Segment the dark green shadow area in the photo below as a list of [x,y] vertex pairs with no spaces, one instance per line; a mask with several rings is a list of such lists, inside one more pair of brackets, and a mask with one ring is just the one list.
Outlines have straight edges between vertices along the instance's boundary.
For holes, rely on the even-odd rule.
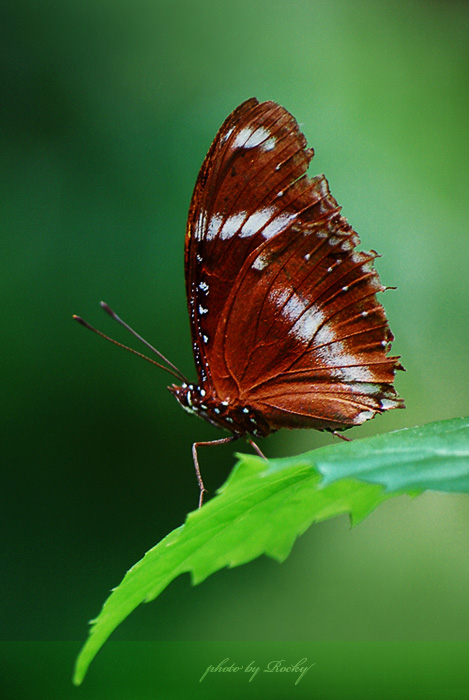
[[[288,698],[319,698],[323,700],[377,698],[384,700],[408,699],[447,700],[466,698],[469,692],[469,642],[416,642],[385,641],[377,642],[312,641],[304,642],[109,642],[100,654],[102,663],[96,664],[81,687],[75,689],[70,682],[72,665],[80,642],[19,642],[0,645],[3,697],[27,700],[43,697],[49,700],[94,699],[144,700],[151,698],[179,699],[184,697],[237,699],[241,697],[268,698],[272,700]],[[264,671],[275,666],[278,660],[286,668],[294,665],[311,666],[296,685],[299,671]],[[234,669],[230,671],[206,671],[209,666]],[[244,669],[249,665],[260,669],[256,675]]]

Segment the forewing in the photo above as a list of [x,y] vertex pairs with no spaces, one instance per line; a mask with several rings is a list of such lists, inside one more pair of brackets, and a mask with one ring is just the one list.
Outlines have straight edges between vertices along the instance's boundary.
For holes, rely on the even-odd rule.
[[[197,180],[189,212],[185,251],[186,288],[191,324],[193,347],[200,381],[210,383],[220,395],[223,382],[228,383],[235,392],[233,378],[220,361],[220,343],[216,341],[217,331],[224,318],[230,293],[249,255],[271,237],[287,229],[295,211],[298,187],[294,183],[304,175],[314,152],[306,148],[306,141],[295,120],[285,109],[273,102],[258,103],[257,99],[251,99],[239,106],[226,120],[219,131],[205,159]],[[324,216],[337,207],[333,199],[322,200],[319,191],[316,216]],[[215,377],[214,364],[221,373]]]

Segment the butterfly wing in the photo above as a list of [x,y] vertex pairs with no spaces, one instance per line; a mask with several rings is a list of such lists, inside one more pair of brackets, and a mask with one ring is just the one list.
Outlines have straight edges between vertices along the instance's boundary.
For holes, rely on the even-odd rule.
[[[240,105],[225,121],[216,136],[202,166],[195,187],[189,211],[185,247],[185,265],[186,287],[195,359],[200,381],[214,383],[212,362],[219,349],[215,344],[216,331],[222,318],[229,294],[248,255],[263,242],[262,224],[268,225],[272,216],[272,203],[281,189],[287,187],[304,173],[312,156],[312,151],[305,150],[306,142],[293,117],[285,110],[274,102],[259,103],[254,97]],[[225,373],[224,378],[230,382],[230,376]],[[274,226],[284,222],[282,218]]]
[[397,357],[386,357],[392,336],[376,293],[383,290],[372,262],[376,254],[355,251],[359,238],[343,217],[323,175],[309,179],[305,173],[313,154],[292,115],[275,103],[249,100],[232,113],[217,134],[199,175],[190,209],[186,245],[186,281],[196,362],[200,380],[210,382],[217,397],[247,405],[261,412],[272,429],[283,427],[338,428],[358,424],[384,410],[402,405],[393,387],[395,369],[400,367]]
[[[260,411],[271,427],[308,427],[337,429],[362,423],[379,412],[402,405],[393,386],[395,370],[401,367],[397,358],[387,356],[392,337],[382,305],[376,300],[376,293],[384,290],[372,265],[376,254],[355,251],[357,236],[341,217],[332,217],[314,227],[300,225],[296,235],[284,236],[268,241],[252,255],[236,284],[224,325],[219,330],[221,343],[224,335],[224,359],[226,367],[242,388],[241,401]],[[236,337],[242,337],[246,352],[235,352]],[[237,301],[241,297],[246,300],[243,306]]]

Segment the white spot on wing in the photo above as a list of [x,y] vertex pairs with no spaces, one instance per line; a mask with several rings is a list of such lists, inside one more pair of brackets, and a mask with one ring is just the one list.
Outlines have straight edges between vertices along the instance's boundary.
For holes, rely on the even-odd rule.
[[222,217],[218,215],[213,215],[209,222],[206,236],[209,241],[218,236],[224,240],[228,239],[237,234],[243,238],[255,235],[262,230],[262,234],[266,239],[270,238],[286,228],[297,216],[297,214],[284,212],[276,216],[274,207],[266,207],[256,211],[247,218],[247,214],[244,210],[228,217],[222,226]]
[[222,217],[219,215],[213,215],[209,221],[206,236],[207,240],[211,240],[216,237],[220,229],[222,221]]
[[350,238],[347,238],[343,240],[340,247],[344,251],[353,249],[353,243]]
[[361,423],[365,422],[365,421],[374,417],[375,413],[375,411],[371,410],[365,410],[360,412],[357,416],[357,420]]
[[380,386],[376,384],[370,383],[361,383],[357,389],[360,393],[368,395],[373,396],[379,393],[381,390]]
[[274,137],[269,137],[269,131],[265,128],[261,126],[254,130],[250,127],[245,127],[239,131],[233,144],[234,148],[244,148],[249,149],[261,145],[264,150],[271,150],[275,145],[275,141]]
[[385,398],[381,400],[381,407],[386,410],[391,409],[396,407],[396,402],[392,400]]
[[230,238],[237,234],[246,217],[246,213],[245,211],[229,216],[223,225],[221,229],[220,234],[221,239],[225,240]]
[[289,291],[286,288],[282,290],[274,290],[269,293],[269,298],[277,307],[281,308],[287,300],[290,295]]
[[273,149],[274,148],[276,143],[276,139],[273,137],[268,138],[265,142],[261,144],[261,149],[265,151],[269,151]]
[[316,333],[314,337],[315,345],[323,345],[333,342],[335,338],[335,334],[332,327],[329,327],[327,324],[320,327]]
[[199,215],[197,221],[195,225],[195,230],[194,232],[196,240],[202,240],[206,225],[206,217],[207,215],[206,211],[202,210]]
[[[271,295],[272,299],[286,319],[293,324],[289,332],[294,335],[297,339],[308,344],[318,331],[319,328],[324,321],[324,313],[319,309],[312,306],[308,306],[308,300],[302,298],[295,293],[289,295],[285,289],[284,292],[277,295]],[[319,342],[330,342],[330,332],[323,331],[323,340]]]
[[271,219],[274,213],[273,208],[269,207],[257,211],[246,220],[240,231],[240,237],[248,237],[256,234]]
[[318,329],[324,318],[323,313],[318,309],[308,308],[301,316],[292,328],[292,331],[296,337],[303,341],[308,342],[314,337],[318,330]]
[[266,258],[263,254],[259,254],[255,260],[252,265],[252,268],[262,271],[267,266],[269,261],[267,257]]
[[234,127],[231,127],[224,135],[221,140],[221,143],[225,143],[229,138],[233,132],[234,131]]
[[375,378],[372,370],[368,365],[359,365],[360,357],[347,352],[346,343],[339,341],[334,341],[329,344],[315,349],[315,351],[320,359],[331,371],[334,377],[350,383],[360,382],[373,382]]
[[322,198],[326,197],[329,193],[328,185],[325,177],[323,176],[318,176],[318,178],[316,181],[316,187],[318,187],[321,197]]
[[363,271],[368,272],[372,272],[373,270],[373,261],[371,260],[369,260],[362,263],[362,267]]
[[286,228],[290,223],[296,219],[297,214],[282,213],[274,218],[262,231],[264,238],[268,239],[274,236],[278,233]]

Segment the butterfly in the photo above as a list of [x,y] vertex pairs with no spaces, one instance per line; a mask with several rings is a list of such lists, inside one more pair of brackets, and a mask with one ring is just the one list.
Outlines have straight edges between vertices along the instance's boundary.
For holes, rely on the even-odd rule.
[[[359,237],[341,213],[323,174],[309,178],[306,171],[314,154],[293,116],[278,103],[251,98],[236,108],[220,127],[199,172],[189,210],[185,242],[185,281],[197,383],[190,383],[176,367],[102,303],[104,309],[158,355],[165,365],[149,360],[176,376],[180,383],[167,387],[184,409],[229,432],[230,436],[208,442],[194,442],[192,453],[200,490],[199,507],[205,492],[197,455],[197,448],[244,438],[263,456],[253,438],[264,437],[281,428],[310,428],[338,432],[361,424],[379,414],[405,405],[393,386],[396,371],[403,369],[398,357],[388,355],[393,338],[383,307],[375,295],[385,290],[374,267],[376,251],[358,252]],[[93,330],[80,316],[75,319]]]

